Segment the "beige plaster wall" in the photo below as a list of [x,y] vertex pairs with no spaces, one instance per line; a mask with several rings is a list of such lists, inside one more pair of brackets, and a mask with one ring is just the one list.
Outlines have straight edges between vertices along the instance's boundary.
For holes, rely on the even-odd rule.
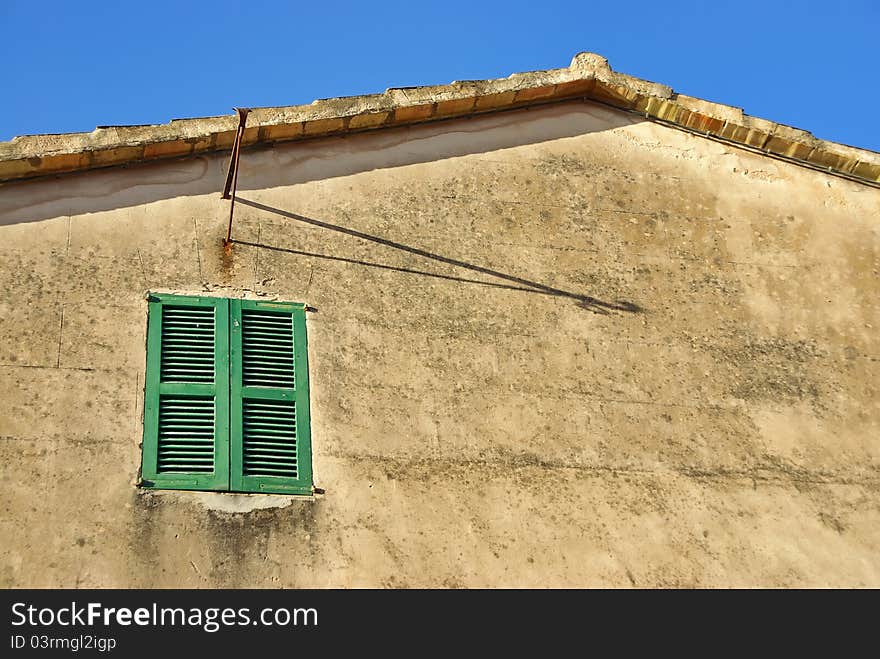
[[[226,160],[217,156],[0,186],[0,583],[9,586],[880,586],[880,191],[581,102],[554,107],[244,152],[231,257],[221,251],[229,203],[219,200]],[[313,499],[146,492],[135,487],[139,467],[147,290],[301,300],[318,309],[308,317],[315,480],[326,493]]]

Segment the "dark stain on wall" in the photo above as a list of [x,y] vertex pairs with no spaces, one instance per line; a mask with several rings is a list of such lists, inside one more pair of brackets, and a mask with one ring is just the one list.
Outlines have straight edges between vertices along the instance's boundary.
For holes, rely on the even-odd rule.
[[128,542],[130,553],[138,567],[136,575],[144,581],[137,586],[142,587],[148,587],[157,579],[161,564],[159,546],[164,503],[161,498],[137,489],[133,489],[130,497],[132,517],[130,527],[130,536]]
[[[204,534],[213,562],[209,577],[212,582],[233,587],[247,587],[264,582],[267,574],[280,571],[280,565],[265,565],[273,560],[269,557],[270,538],[279,533],[300,543],[314,536],[318,527],[316,523],[316,509],[319,504],[315,501],[297,501],[283,508],[262,509],[243,513],[231,513],[207,510],[199,528]],[[291,560],[302,560],[302,552],[292,552]]]

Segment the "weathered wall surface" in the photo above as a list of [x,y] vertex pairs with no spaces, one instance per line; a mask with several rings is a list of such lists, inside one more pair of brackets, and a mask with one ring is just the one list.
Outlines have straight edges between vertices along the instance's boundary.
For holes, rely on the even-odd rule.
[[[5,586],[880,586],[880,191],[729,147],[586,103],[245,152],[234,236],[242,242],[225,258],[221,246],[228,204],[219,199],[225,160],[205,158],[0,187],[0,580]],[[146,290],[277,297],[317,307],[308,317],[315,480],[327,493],[314,499],[148,492],[135,488],[140,459]]]

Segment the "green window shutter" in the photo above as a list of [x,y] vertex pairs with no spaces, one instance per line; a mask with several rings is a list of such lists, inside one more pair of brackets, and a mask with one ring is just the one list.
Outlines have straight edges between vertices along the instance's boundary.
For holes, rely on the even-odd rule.
[[296,304],[237,300],[230,300],[231,339],[230,434],[230,482],[232,491],[300,494],[312,494],[308,377],[304,306]]
[[149,297],[142,475],[142,484],[149,487],[175,489],[228,490],[229,483],[229,300],[217,298],[204,298],[154,294]]

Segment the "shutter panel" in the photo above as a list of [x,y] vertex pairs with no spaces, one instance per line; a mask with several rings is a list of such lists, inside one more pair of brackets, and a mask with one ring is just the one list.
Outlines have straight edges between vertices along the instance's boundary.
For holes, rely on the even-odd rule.
[[230,474],[231,490],[245,492],[312,493],[308,384],[304,306],[300,305],[242,300],[232,300],[230,314],[231,323]]
[[226,490],[229,486],[228,425],[229,340],[228,333],[229,305],[226,299],[151,295],[149,302],[144,418],[144,437],[142,479],[144,485],[161,488]]

